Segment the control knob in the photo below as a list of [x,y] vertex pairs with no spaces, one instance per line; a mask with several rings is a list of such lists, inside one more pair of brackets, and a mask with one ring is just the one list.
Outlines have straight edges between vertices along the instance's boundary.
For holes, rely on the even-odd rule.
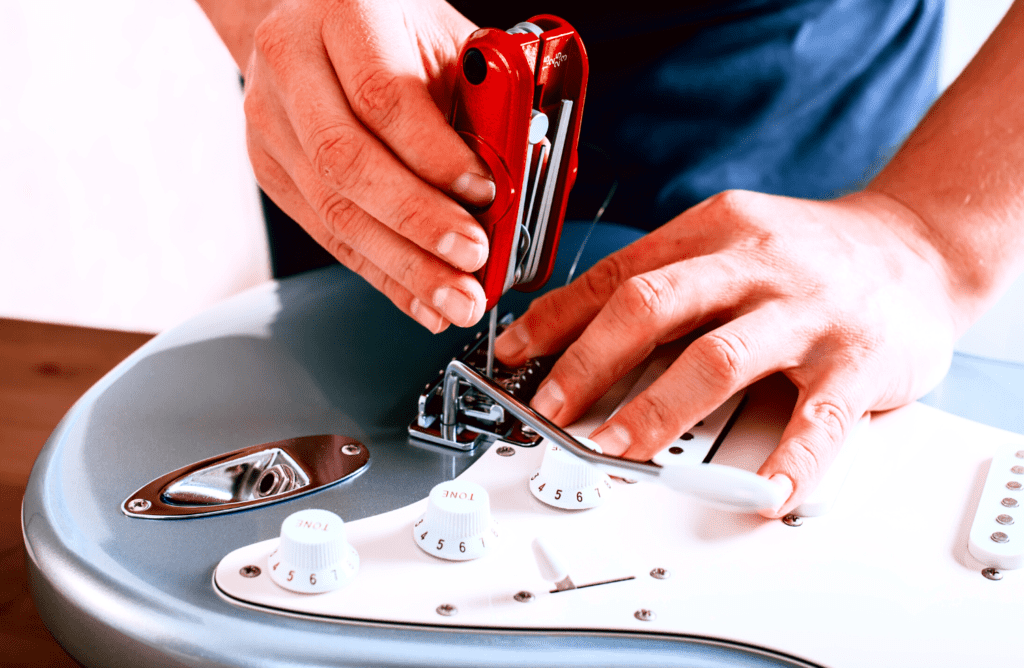
[[[530,490],[537,499],[553,507],[564,509],[589,509],[601,505],[611,492],[612,487],[609,476],[595,466],[554,444],[550,444],[546,449],[540,469],[529,480]],[[600,453],[600,448],[595,442],[582,438],[576,438],[585,446]]]
[[346,584],[356,575],[359,565],[359,553],[347,542],[344,521],[333,512],[319,509],[308,509],[294,513],[285,519],[282,525],[279,545],[268,557],[271,578],[283,588],[300,593],[319,593],[334,590]]
[[447,560],[464,561],[481,557],[490,552],[498,543],[499,535],[496,523],[491,516],[488,492],[481,486],[467,481],[453,480],[439,484],[432,489],[428,499],[426,512],[414,523],[412,530],[416,544],[428,554]]

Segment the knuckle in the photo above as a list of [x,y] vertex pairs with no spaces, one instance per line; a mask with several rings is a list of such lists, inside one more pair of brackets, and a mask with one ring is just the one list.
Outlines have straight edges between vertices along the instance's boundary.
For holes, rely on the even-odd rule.
[[649,391],[642,393],[633,400],[633,410],[632,414],[642,420],[643,428],[634,427],[633,432],[644,435],[639,440],[648,441],[647,445],[658,446],[679,436],[684,428],[680,421],[678,410],[667,402],[665,398]]
[[341,238],[346,236],[347,229],[359,209],[351,200],[332,192],[328,192],[320,205],[321,215],[324,221],[333,234]]
[[613,308],[628,326],[631,322],[634,327],[637,320],[643,323],[658,323],[670,318],[673,309],[671,284],[662,272],[650,272],[629,278],[616,293],[616,299],[612,300]]
[[276,13],[270,13],[256,28],[253,35],[255,49],[271,66],[282,63],[286,58],[292,41],[284,16]]
[[822,431],[823,436],[827,439],[826,445],[831,444],[836,446],[840,445],[850,426],[852,419],[852,412],[847,403],[838,398],[831,397],[816,399],[809,401],[806,410],[809,421]]
[[707,201],[709,207],[719,215],[726,217],[742,217],[749,208],[749,204],[751,197],[751,193],[742,190],[730,189],[718,193],[710,197]]
[[691,361],[706,384],[712,388],[733,389],[744,381],[751,363],[752,351],[742,337],[732,332],[719,329],[702,336],[693,343],[687,351],[691,357]]
[[589,270],[583,273],[580,278],[587,294],[602,302],[613,294],[625,278],[629,275],[622,260],[616,253],[602,259]]
[[418,238],[422,232],[430,228],[425,217],[428,206],[419,195],[412,194],[400,199],[389,216],[388,225],[398,234],[409,239]]
[[366,143],[354,127],[343,124],[337,124],[316,130],[312,134],[310,144],[313,148],[313,166],[317,174],[325,181],[330,183],[343,192],[352,188],[365,177],[368,156]]
[[598,377],[598,368],[589,352],[583,349],[581,345],[571,345],[563,354],[559,360],[558,365],[561,371],[559,383],[563,388],[569,388],[571,379],[585,379],[589,382]]
[[371,63],[355,74],[352,80],[352,92],[349,96],[349,103],[355,114],[370,127],[381,129],[392,126],[402,118],[403,100],[401,82],[396,74],[382,68],[379,64]]

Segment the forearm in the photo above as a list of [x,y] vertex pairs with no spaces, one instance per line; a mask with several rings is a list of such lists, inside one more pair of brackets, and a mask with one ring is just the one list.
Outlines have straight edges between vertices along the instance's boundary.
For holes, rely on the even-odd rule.
[[258,25],[281,0],[197,0],[197,1],[231,54],[241,72],[245,72],[250,55],[253,49],[253,36]]
[[961,332],[990,306],[1024,266],[1024,107],[1016,100],[1024,85],[1024,59],[1020,58],[1024,37],[1024,0],[1018,0],[962,75],[943,94],[891,162],[869,186],[867,190],[884,193],[917,214],[913,223],[944,259],[952,300],[960,312],[955,315]]

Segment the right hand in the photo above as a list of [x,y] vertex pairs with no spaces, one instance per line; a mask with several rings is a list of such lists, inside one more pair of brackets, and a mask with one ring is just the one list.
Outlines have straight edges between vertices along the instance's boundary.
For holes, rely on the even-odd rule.
[[459,48],[476,26],[441,0],[284,0],[255,29],[252,52],[245,67],[245,104],[248,150],[257,180],[265,192],[321,245],[433,333],[453,324],[465,327],[480,321],[486,304],[483,290],[471,273],[486,264],[488,240],[480,225],[452,196],[469,205],[484,206],[494,198],[494,186],[488,169],[446,122]]

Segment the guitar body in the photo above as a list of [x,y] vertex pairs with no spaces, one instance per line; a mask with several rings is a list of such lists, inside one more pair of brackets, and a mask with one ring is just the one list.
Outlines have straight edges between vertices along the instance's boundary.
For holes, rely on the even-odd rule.
[[[484,446],[468,453],[412,442],[406,432],[424,383],[435,377],[471,334],[459,329],[432,337],[354,275],[337,266],[252,290],[151,340],[77,401],[51,437],[33,469],[23,505],[23,528],[34,600],[48,628],[73,657],[85,666],[701,666],[1004,666],[1024,662],[1020,628],[1024,575],[1007,569],[1001,582],[987,579],[966,545],[991,460],[998,448],[1024,446],[1024,438],[918,404],[877,417],[859,443],[831,511],[797,526],[714,510],[651,483],[616,484],[615,497],[595,510],[569,511],[545,507],[528,491],[526,475],[540,465],[540,448],[521,448],[505,459]],[[314,434],[341,434],[367,446],[370,464],[359,474],[309,494],[224,514],[165,520],[128,516],[121,506],[133,491],[178,468],[249,446]],[[239,567],[266,562],[286,516],[309,507],[328,509],[342,517],[363,564],[350,586],[327,594],[289,594],[263,576],[239,585]],[[444,561],[423,552],[413,541],[411,525],[434,486],[459,477],[488,488],[504,542],[501,550],[473,562]],[[792,396],[775,380],[752,393],[722,448],[728,463],[755,469],[758,462],[742,462],[743,443],[777,432]],[[560,544],[576,584],[621,576],[633,579],[560,593],[549,592],[525,546],[539,533]],[[637,237],[638,232],[605,225],[587,244],[583,267]],[[554,280],[565,274],[586,230],[567,224]],[[502,308],[521,314],[531,296],[509,293]],[[512,595],[528,588],[537,595],[529,603],[513,602]],[[459,614],[440,616],[442,604],[451,604]],[[660,567],[672,577],[652,577]]]

